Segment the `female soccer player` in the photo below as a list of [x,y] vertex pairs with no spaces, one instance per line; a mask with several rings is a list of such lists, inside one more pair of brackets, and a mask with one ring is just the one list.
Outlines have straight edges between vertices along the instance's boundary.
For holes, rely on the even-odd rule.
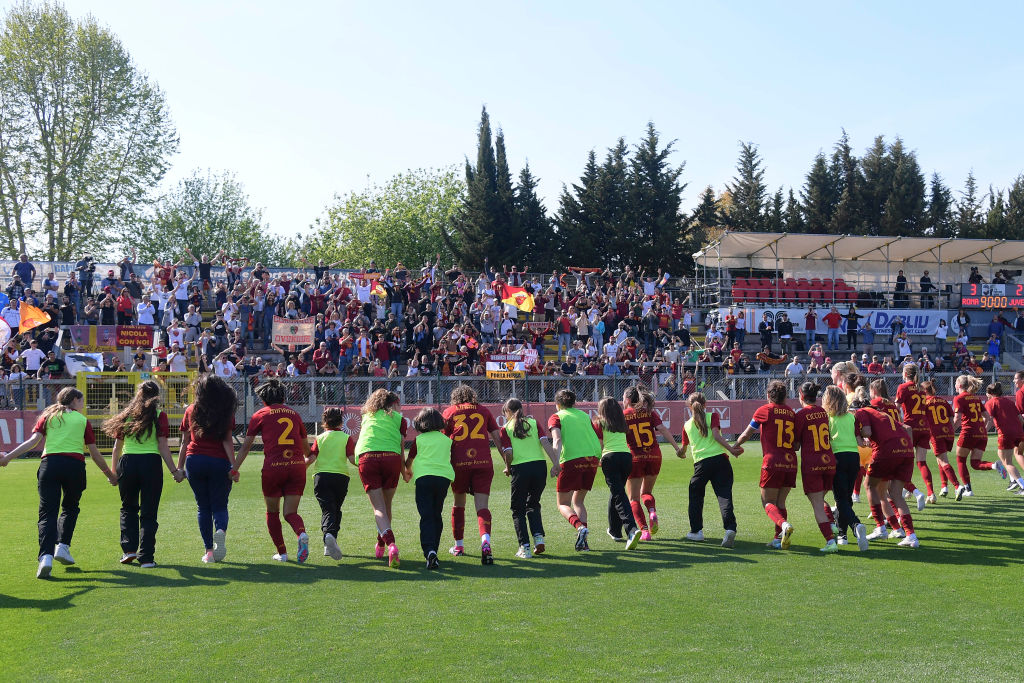
[[340,561],[342,554],[338,541],[342,514],[341,508],[347,495],[350,480],[348,463],[355,464],[355,440],[342,430],[344,414],[340,408],[328,407],[323,410],[321,422],[325,430],[319,434],[312,445],[306,464],[314,466],[314,495],[321,509],[324,555]]
[[801,408],[795,414],[795,446],[800,449],[801,475],[803,489],[811,504],[815,519],[826,542],[821,553],[838,553],[838,547],[830,518],[831,510],[824,501],[825,492],[832,490],[836,471],[836,462],[830,442],[829,416],[824,409],[816,405],[819,386],[811,382],[804,382],[799,389]]
[[[522,404],[518,399],[511,398],[503,405],[503,413],[506,420],[502,441],[505,464],[504,474],[511,477],[511,505],[514,528],[520,548],[515,555],[526,560],[532,558],[533,553],[542,554],[545,550],[544,531],[541,514],[541,499],[548,476],[557,476],[559,470],[558,457],[551,446],[549,439],[533,417],[524,416]],[[551,461],[550,471],[545,462],[545,456]],[[535,550],[531,551],[530,540],[532,536]]]
[[560,468],[556,484],[556,497],[560,514],[577,530],[576,551],[589,551],[587,517],[587,512],[584,501],[587,493],[591,490],[601,454],[601,442],[588,415],[582,411],[575,408],[576,396],[571,390],[561,389],[555,395],[556,412],[550,417],[547,425],[552,438],[553,450],[559,454]]
[[1003,466],[1004,479],[1007,475],[1020,486],[1024,487],[1024,480],[1014,464],[1013,459],[1015,452],[1019,452],[1024,439],[1024,429],[1021,422],[1021,415],[1017,410],[1014,400],[1003,395],[1002,383],[996,382],[988,386],[986,392],[989,398],[985,405],[985,409],[994,424],[998,435],[997,454]]
[[281,499],[284,498],[284,518],[297,536],[297,561],[302,564],[308,559],[309,541],[302,518],[298,513],[298,507],[305,488],[306,460],[309,450],[306,431],[301,416],[293,409],[285,405],[285,388],[278,379],[270,379],[256,386],[255,393],[265,405],[250,418],[245,439],[236,460],[235,470],[239,469],[246,458],[257,436],[261,436],[264,453],[264,461],[261,475],[263,495],[265,499],[267,528],[277,551],[273,556],[274,561],[288,562],[287,548],[284,540],[280,516]]
[[[869,391],[871,398],[870,404],[880,411],[892,416],[897,423],[903,423],[900,409],[890,400],[887,385],[884,381],[876,380],[870,384]],[[904,483],[903,491],[912,493],[915,497],[918,511],[924,510],[926,502],[925,497],[908,478]],[[889,500],[888,504],[895,510],[894,502]],[[894,533],[899,533],[899,529],[894,529]],[[885,514],[889,515],[888,509]]]
[[238,482],[232,431],[235,427],[236,393],[223,379],[214,375],[200,375],[195,384],[195,401],[185,409],[181,425],[181,439],[177,467],[184,470],[196,500],[198,511],[197,520],[205,551],[201,561],[206,563],[221,562],[226,555],[226,533],[229,519],[228,503],[232,482]]
[[392,527],[392,503],[403,468],[404,439],[407,428],[400,410],[400,400],[397,394],[382,388],[375,391],[368,397],[361,410],[361,427],[355,450],[360,478],[374,512],[375,521],[378,532],[375,556],[379,559],[383,558],[386,550],[390,567],[398,568],[401,563]]
[[[889,538],[903,537],[898,546],[916,548],[920,545],[915,533],[910,512],[903,495],[904,484],[912,474],[914,458],[910,428],[898,421],[898,412],[893,404],[884,399],[885,387],[884,380],[876,380],[870,384],[871,399],[867,401],[859,388],[854,405],[858,431],[863,446],[870,442],[872,449],[872,457],[868,467],[868,495],[870,508],[877,525],[875,532],[867,536],[869,540],[882,537],[887,522],[892,528]],[[892,515],[883,509],[883,503],[887,498],[893,509]],[[901,527],[903,533],[897,533]]]
[[955,490],[960,488],[960,483],[952,467],[948,461],[947,455],[953,448],[954,436],[952,407],[946,400],[937,394],[937,390],[933,381],[926,381],[921,384],[921,389],[925,393],[929,431],[931,436],[931,445],[939,467],[941,484],[940,495],[944,497],[948,494],[948,483],[952,483]]
[[634,518],[625,487],[627,479],[633,467],[633,463],[627,442],[627,423],[621,407],[617,401],[610,397],[605,397],[598,403],[598,419],[593,423],[602,444],[601,468],[610,491],[609,510],[614,509],[617,515],[614,521],[609,517],[609,534],[614,538],[626,530],[626,549],[633,550],[641,539],[641,532]]
[[840,535],[836,544],[845,545],[847,529],[853,530],[860,551],[869,549],[865,525],[861,523],[852,506],[852,495],[854,482],[860,468],[855,417],[849,411],[847,399],[843,389],[837,386],[830,386],[825,389],[822,401],[822,406],[828,416],[830,443],[835,458],[836,468],[833,483],[833,492],[837,508],[837,519]]
[[104,423],[104,432],[114,440],[111,467],[118,475],[118,484],[121,501],[120,520],[122,556],[121,564],[130,564],[137,560],[143,568],[154,568],[155,537],[158,527],[158,513],[163,485],[161,459],[177,483],[184,479],[184,472],[175,466],[168,445],[169,426],[167,416],[160,408],[160,385],[150,380],[141,383],[131,401],[119,414]]
[[760,432],[763,460],[759,485],[762,503],[768,516],[775,524],[775,533],[768,545],[773,548],[788,549],[793,528],[787,519],[786,498],[796,483],[797,463],[794,449],[796,441],[794,412],[785,404],[787,391],[784,382],[774,381],[767,386],[767,403],[756,410],[750,423],[736,441],[736,446],[741,446],[756,432]]
[[[662,423],[661,419],[653,410],[655,401],[653,395],[644,387],[634,386],[626,389],[623,396],[624,414],[628,428],[627,440],[632,458],[632,468],[626,484],[631,510],[637,525],[642,531],[641,540],[650,540],[651,536],[657,533],[659,528],[653,488],[661,469],[662,457],[660,447],[655,436],[655,432],[661,435],[678,453],[679,449],[672,434]],[[645,506],[650,519],[649,528],[643,510]],[[610,527],[615,531],[618,527],[614,524]],[[608,519],[612,519],[610,506]]]
[[691,418],[684,423],[681,438],[681,445],[677,455],[681,458],[685,458],[685,449],[689,445],[694,465],[694,473],[689,484],[689,501],[688,512],[690,531],[686,535],[687,540],[700,542],[704,540],[703,525],[703,509],[706,486],[710,482],[719,503],[724,529],[722,546],[729,548],[734,546],[737,529],[732,496],[733,472],[727,453],[737,457],[744,451],[737,446],[730,446],[721,434],[718,413],[707,413],[705,396],[694,391],[685,401],[691,410]]
[[490,491],[494,472],[490,449],[492,441],[500,453],[502,451],[499,427],[488,409],[480,405],[476,392],[469,386],[460,383],[451,393],[451,405],[444,410],[445,427],[444,432],[454,443],[452,453],[455,476],[452,486],[454,495],[451,521],[455,545],[448,551],[455,556],[464,555],[465,506],[467,494],[473,495],[481,541],[481,563],[485,565],[494,564],[490,541],[492,517],[488,507]]
[[956,455],[958,472],[963,485],[957,489],[956,499],[973,496],[970,474],[967,465],[968,458],[972,468],[976,470],[997,470],[1003,478],[1007,476],[1001,462],[994,463],[980,460],[987,446],[986,414],[984,400],[975,394],[982,385],[982,380],[962,374],[956,381],[955,385],[958,392],[953,401],[953,419],[954,431],[959,430]]
[[917,467],[926,485],[927,499],[923,500],[924,494],[915,488],[911,489],[918,502],[918,510],[922,510],[926,502],[935,504],[936,498],[934,493],[932,476],[926,459],[930,437],[930,433],[927,422],[927,414],[924,395],[919,386],[919,369],[916,364],[910,363],[904,366],[902,374],[904,381],[897,389],[895,404],[902,409],[904,424],[911,427]]
[[443,529],[442,512],[448,489],[456,475],[452,464],[452,440],[442,432],[445,426],[445,419],[435,408],[423,408],[415,418],[414,425],[419,433],[411,445],[404,464],[403,477],[407,482],[412,478],[415,482],[416,505],[420,516],[420,539],[427,569],[436,570],[440,567],[437,553]]
[[76,564],[69,550],[80,511],[79,502],[86,487],[85,454],[87,449],[92,459],[114,487],[118,484],[117,477],[107,465],[95,444],[95,437],[91,426],[83,414],[84,395],[75,388],[67,387],[58,392],[56,403],[47,407],[35,423],[32,436],[14,449],[0,457],[0,467],[44,444],[37,475],[39,499],[38,534],[39,545],[37,579],[50,577],[54,559],[65,565]]

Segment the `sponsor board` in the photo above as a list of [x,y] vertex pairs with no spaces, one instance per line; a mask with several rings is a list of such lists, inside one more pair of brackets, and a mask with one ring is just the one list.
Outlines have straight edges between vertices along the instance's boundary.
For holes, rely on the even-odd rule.
[[[904,330],[910,335],[930,335],[934,333],[940,319],[948,322],[950,317],[949,311],[942,309],[919,309],[901,310],[858,308],[857,313],[864,317],[858,320],[860,327],[869,320],[876,334],[889,334],[894,317],[900,316],[904,325]],[[727,314],[731,313],[735,315],[742,310],[746,321],[746,331],[748,335],[757,334],[757,329],[765,314],[774,328],[780,314],[785,313],[793,324],[795,336],[805,334],[805,318],[808,308],[772,307],[731,308],[721,307],[718,312],[721,329],[724,334],[724,321]],[[823,319],[830,311],[830,307],[815,307],[815,312],[818,316],[815,325],[815,333],[824,336],[828,326]],[[840,332],[846,334],[847,322],[844,317],[840,325]],[[840,315],[844,315],[849,309],[845,306],[838,307]]]

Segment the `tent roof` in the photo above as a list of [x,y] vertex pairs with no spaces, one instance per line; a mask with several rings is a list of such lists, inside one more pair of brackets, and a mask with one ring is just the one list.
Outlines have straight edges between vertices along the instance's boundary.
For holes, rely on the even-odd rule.
[[708,266],[745,267],[755,260],[795,259],[901,263],[910,262],[1024,266],[1024,241],[975,239],[960,239],[925,237],[866,236],[807,234],[728,232],[692,256],[695,260]]

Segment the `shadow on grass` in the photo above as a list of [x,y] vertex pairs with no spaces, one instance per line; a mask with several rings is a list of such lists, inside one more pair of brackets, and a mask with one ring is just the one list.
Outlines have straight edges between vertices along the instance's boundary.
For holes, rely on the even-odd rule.
[[68,609],[76,606],[73,602],[75,598],[88,593],[98,586],[86,586],[62,596],[45,599],[26,599],[0,594],[0,610],[11,609],[36,609],[42,612],[47,612]]

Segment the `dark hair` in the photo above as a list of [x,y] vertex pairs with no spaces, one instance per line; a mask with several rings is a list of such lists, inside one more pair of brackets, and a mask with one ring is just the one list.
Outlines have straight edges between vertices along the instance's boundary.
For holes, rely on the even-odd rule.
[[160,387],[156,382],[149,380],[139,385],[135,394],[128,405],[120,413],[104,422],[103,431],[109,436],[115,439],[123,439],[129,436],[133,436],[140,440],[148,438],[155,426],[159,415]]
[[787,390],[786,385],[782,382],[777,380],[769,383],[766,394],[767,396],[767,400],[775,404],[783,405],[787,397]]
[[689,395],[687,399],[690,405],[694,423],[698,431],[702,437],[707,437],[709,431],[706,415],[706,398],[701,392],[694,392]]
[[818,384],[811,382],[804,382],[799,389],[800,395],[803,401],[810,404],[814,403],[817,399],[820,388]]
[[424,433],[443,430],[445,426],[445,421],[441,413],[434,408],[430,407],[426,407],[419,412],[413,421],[413,425],[418,432]]
[[64,412],[73,412],[71,405],[74,401],[84,397],[84,393],[73,387],[66,387],[57,394],[57,402],[47,407],[40,416],[40,420],[45,424],[51,417],[56,417],[61,420]]
[[258,385],[255,390],[256,395],[262,400],[265,405],[272,405],[283,404],[285,401],[285,390],[283,385],[277,378],[270,378]]
[[602,429],[610,432],[621,433],[625,432],[627,428],[624,415],[620,404],[616,399],[609,397],[605,397],[600,400],[598,406],[598,417]]
[[214,440],[222,440],[229,435],[231,425],[237,405],[237,397],[233,389],[221,378],[214,375],[200,375],[195,382],[195,399],[192,407],[190,425],[191,431],[200,438]]
[[322,414],[321,421],[326,428],[332,430],[339,430],[342,428],[344,421],[344,413],[340,408],[334,407],[325,407]]
[[521,401],[515,398],[510,398],[505,403],[503,407],[503,411],[508,421],[512,426],[512,436],[517,439],[524,439],[530,434],[531,428],[529,423],[525,418]]
[[479,399],[474,389],[468,385],[464,384],[460,384],[452,390],[450,397],[451,405],[468,404],[479,404]]
[[635,385],[627,388],[624,393],[624,398],[631,406],[640,407],[649,412],[653,409],[655,400],[653,395],[643,386]]
[[1000,382],[994,382],[989,384],[986,390],[987,394],[992,396],[999,397],[1003,396],[1003,390],[1002,386]]
[[554,401],[557,405],[563,408],[572,408],[575,404],[576,400],[576,396],[574,392],[568,389],[562,389],[555,393]]
[[933,396],[937,395],[937,391],[934,382],[930,380],[927,380],[921,383],[920,388],[925,394],[929,396]]
[[878,379],[871,382],[869,388],[872,391],[879,397],[885,399],[889,398],[887,385],[884,379]]

